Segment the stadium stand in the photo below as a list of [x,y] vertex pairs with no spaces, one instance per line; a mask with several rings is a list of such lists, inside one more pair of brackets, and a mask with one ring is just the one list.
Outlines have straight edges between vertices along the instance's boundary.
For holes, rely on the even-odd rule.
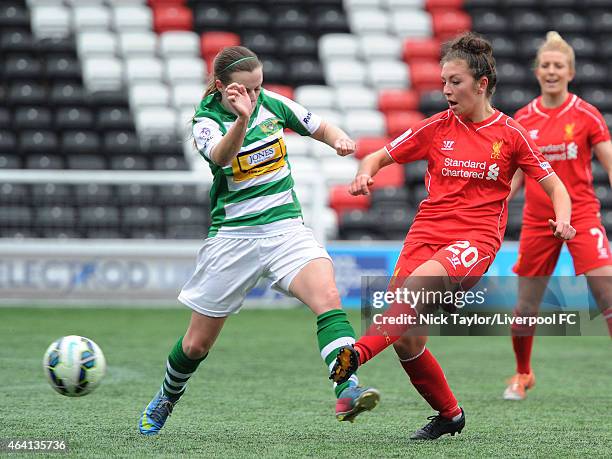
[[[447,107],[439,88],[440,43],[457,33],[471,28],[492,40],[498,62],[499,84],[493,103],[509,115],[536,95],[537,87],[529,66],[546,30],[555,29],[566,35],[578,55],[577,75],[571,89],[598,107],[610,123],[612,119],[612,92],[606,85],[610,70],[612,19],[609,2],[602,0],[507,0],[216,0],[0,0],[0,172],[30,169],[32,173],[65,173],[67,178],[59,180],[4,181],[0,185],[1,237],[156,238],[201,238],[207,225],[209,203],[205,187],[193,183],[208,168],[190,143],[190,119],[204,89],[215,54],[225,46],[244,44],[259,54],[264,66],[265,86],[309,107],[356,138],[358,147],[354,158],[336,158],[332,149],[291,133],[286,137],[291,165],[295,172],[297,193],[306,205],[316,199],[309,191],[308,174],[322,175],[329,195],[320,217],[330,238],[367,239],[402,238],[421,200],[428,195],[424,186],[425,162],[390,168],[380,175],[371,197],[352,197],[345,191],[361,157],[379,148],[423,118]],[[594,162],[594,179],[608,230],[612,232],[612,201],[605,172]],[[520,197],[509,206],[508,239],[516,239],[520,230],[522,201]]]

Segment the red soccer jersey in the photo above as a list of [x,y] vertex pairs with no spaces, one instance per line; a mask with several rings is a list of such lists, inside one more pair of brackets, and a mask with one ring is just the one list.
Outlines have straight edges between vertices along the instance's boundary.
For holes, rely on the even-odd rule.
[[421,204],[407,237],[409,241],[434,244],[440,244],[467,239],[479,241],[491,250],[491,256],[495,255],[501,244],[507,220],[506,199],[510,190],[511,180],[518,166],[535,180],[540,181],[554,173],[551,167],[539,153],[536,144],[530,139],[526,130],[508,116],[498,111],[479,124],[463,121],[451,111],[447,110],[422,121],[384,147],[395,162],[404,163],[424,159],[429,162],[424,181],[430,195]]
[[[516,113],[515,120],[525,127],[538,145],[541,153],[552,166],[567,188],[572,200],[572,218],[598,214],[600,206],[593,189],[593,180],[591,168],[592,146],[603,141],[610,140],[610,134],[603,118],[598,110],[574,94],[570,94],[566,101],[560,106],[553,109],[543,108],[540,97],[535,99]],[[543,190],[530,178],[525,179],[525,196],[524,225],[537,225],[554,216],[552,204]]]

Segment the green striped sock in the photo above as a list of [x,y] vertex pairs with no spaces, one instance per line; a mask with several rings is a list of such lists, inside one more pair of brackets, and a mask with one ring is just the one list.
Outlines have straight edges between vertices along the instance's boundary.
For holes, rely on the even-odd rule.
[[165,378],[162,387],[163,393],[175,402],[183,395],[187,381],[195,371],[200,363],[206,358],[208,354],[200,359],[194,360],[187,357],[183,351],[182,346],[183,337],[181,336],[172,349],[168,357]]
[[[355,334],[345,312],[339,308],[325,312],[317,317],[317,333],[319,349],[322,357],[330,372],[336,357],[339,348],[346,345],[353,345],[355,342]],[[334,389],[337,398],[345,388],[359,384],[357,375],[353,375],[349,380],[344,383],[338,385],[334,384]]]

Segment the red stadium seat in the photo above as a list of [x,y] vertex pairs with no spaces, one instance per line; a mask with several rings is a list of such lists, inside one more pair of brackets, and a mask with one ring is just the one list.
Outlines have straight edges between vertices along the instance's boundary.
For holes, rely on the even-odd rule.
[[395,163],[381,169],[374,178],[374,183],[371,189],[376,189],[388,187],[403,187],[405,183],[405,169],[403,165]]
[[385,114],[388,137],[395,138],[411,128],[417,123],[426,117],[421,112],[415,111],[392,111],[385,113]]
[[374,152],[384,147],[388,142],[389,144],[390,139],[386,137],[362,137],[357,140],[356,145],[356,150],[354,155],[356,159],[361,159],[369,154]]
[[472,23],[471,18],[466,12],[455,10],[456,11],[448,10],[446,11],[438,11],[432,13],[432,19],[434,35],[439,39],[443,41],[451,38],[462,32],[471,30]]
[[420,92],[437,89],[441,89],[442,85],[440,76],[441,68],[438,60],[420,60],[411,62],[409,66],[411,84],[413,88]]
[[208,68],[212,69],[212,60],[219,51],[224,48],[230,46],[236,46],[240,45],[240,35],[230,32],[222,32],[212,31],[208,32],[202,33],[201,38],[201,46],[202,56],[207,60]]
[[411,60],[418,59],[424,59],[439,60],[440,56],[440,41],[434,38],[409,38],[404,41],[403,48],[403,60],[409,64]]
[[169,5],[184,5],[186,2],[186,0],[148,0],[147,3],[152,7],[156,7],[160,5],[168,6]]
[[265,84],[264,86],[267,90],[275,92],[281,95],[293,100],[294,98],[294,89],[291,87],[286,85],[274,84]]
[[169,4],[162,4],[153,8],[154,26],[154,30],[158,33],[162,33],[167,31],[180,30],[192,30],[193,22],[193,17],[192,10],[186,6]]
[[344,185],[339,185],[335,186],[330,189],[329,202],[330,207],[335,210],[340,217],[344,212],[356,209],[368,209],[370,205],[370,195],[351,196],[348,191],[349,184]]
[[412,90],[389,89],[387,90],[383,90],[379,93],[378,102],[378,107],[380,111],[384,112],[402,110],[417,110],[419,105],[419,96],[417,92]]
[[426,0],[425,5],[426,10],[432,13],[438,11],[461,10],[463,6],[463,0]]

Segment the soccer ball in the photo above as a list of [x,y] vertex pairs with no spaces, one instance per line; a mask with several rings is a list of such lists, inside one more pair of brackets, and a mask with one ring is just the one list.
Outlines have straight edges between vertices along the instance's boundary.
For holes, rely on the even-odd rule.
[[105,358],[99,346],[90,339],[74,335],[70,335],[58,339],[49,346],[43,358],[43,368],[53,389],[63,395],[70,397],[79,397],[87,394],[97,387],[105,374],[106,366]]

